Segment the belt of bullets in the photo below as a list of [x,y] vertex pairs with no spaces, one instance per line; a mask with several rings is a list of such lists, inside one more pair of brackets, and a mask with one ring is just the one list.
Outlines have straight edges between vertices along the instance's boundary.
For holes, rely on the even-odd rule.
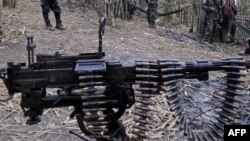
[[84,128],[83,130],[85,134],[91,138],[100,139],[112,140],[111,136],[109,135],[110,131],[109,126],[113,123],[109,123],[113,120],[110,120],[110,115],[114,114],[112,109],[103,108],[108,104],[116,104],[119,102],[116,100],[105,100],[105,96],[106,97],[104,92],[106,88],[104,83],[103,80],[104,80],[102,75],[98,74],[98,75],[91,73],[79,73],[79,80],[80,82],[79,87],[81,87],[77,90],[81,94],[84,101],[82,105],[82,111],[85,113],[83,114],[76,115],[78,124],[82,124]]
[[241,97],[244,95],[240,92],[244,89],[243,83],[245,82],[244,77],[247,75],[243,72],[247,69],[246,65],[246,61],[242,58],[238,57],[239,58],[232,58],[224,59],[218,64],[221,64],[221,70],[223,70],[226,75],[222,84],[223,88],[221,89],[222,93],[213,93],[213,100],[217,101],[218,105],[215,111],[214,109],[212,117],[216,120],[206,122],[205,127],[202,132],[196,132],[190,118],[185,115],[182,98],[181,91],[180,81],[185,78],[184,73],[184,69],[180,62],[172,60],[146,61],[140,61],[136,62],[136,83],[139,87],[136,87],[136,101],[134,113],[134,125],[132,131],[133,135],[136,136],[136,139],[141,140],[148,139],[148,133],[152,130],[150,124],[153,117],[151,116],[154,111],[150,110],[149,106],[152,104],[151,98],[153,98],[159,94],[161,94],[166,97],[169,108],[172,113],[173,111],[172,118],[175,118],[175,125],[179,127],[180,131],[184,134],[185,138],[196,141],[215,141],[223,139],[223,129],[225,124],[240,124],[239,114],[240,106],[242,102]]
[[159,95],[159,66],[157,61],[137,61],[136,64],[136,83],[137,87],[135,89],[135,94],[136,100],[134,110],[134,123],[132,132],[136,137],[136,139],[140,140],[147,139],[148,137],[148,132],[152,131],[152,128],[150,127],[150,123],[152,119],[152,116],[149,116],[155,111],[150,110],[149,106],[153,104],[151,99],[157,95]]

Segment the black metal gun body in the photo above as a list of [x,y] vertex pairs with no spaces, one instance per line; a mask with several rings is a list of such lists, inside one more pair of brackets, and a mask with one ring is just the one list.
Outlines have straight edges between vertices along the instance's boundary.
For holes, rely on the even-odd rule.
[[[52,56],[46,55],[37,55],[37,62],[32,64],[28,68],[24,63],[16,64],[12,63],[8,63],[7,76],[8,79],[5,79],[6,85],[10,93],[25,93],[30,92],[37,89],[46,88],[78,88],[81,82],[79,74],[83,72],[90,73],[97,75],[102,75],[106,86],[109,86],[109,89],[114,91],[118,90],[120,86],[125,85],[131,85],[135,83],[135,66],[122,66],[122,64],[115,62],[106,63],[99,54],[84,54],[77,56],[63,56],[56,54]],[[65,104],[65,106],[71,106],[75,105],[75,103],[71,105]],[[47,104],[46,108],[51,108],[54,106],[48,106]],[[54,107],[58,107],[55,104]]]
[[[76,117],[81,131],[90,137],[102,141],[118,139],[125,141],[129,140],[124,130],[118,120],[124,113],[126,109],[131,107],[135,102],[134,85],[139,85],[140,96],[147,102],[150,96],[160,91],[163,85],[172,84],[176,82],[172,80],[183,79],[190,79],[209,80],[209,71],[223,70],[228,69],[228,65],[235,63],[237,67],[231,67],[230,69],[245,67],[250,68],[249,61],[238,58],[222,61],[205,61],[181,62],[169,60],[147,61],[137,61],[132,65],[123,65],[118,62],[109,62],[104,60],[105,55],[102,51],[102,35],[104,32],[105,19],[101,18],[100,22],[99,37],[100,39],[98,53],[89,53],[72,56],[63,55],[58,53],[51,55],[37,55],[35,62],[34,53],[35,44],[34,46],[33,38],[29,37],[27,46],[28,52],[28,64],[22,63],[16,64],[11,62],[7,64],[7,69],[0,69],[0,76],[7,88],[9,93],[9,97],[3,101],[9,100],[17,93],[21,93],[21,107],[23,108],[25,116],[29,116],[28,124],[35,124],[39,121],[44,109],[50,108],[74,106],[74,110],[70,116],[71,118]],[[56,95],[48,94],[47,88],[58,88]]]
[[[125,109],[131,107],[134,102],[134,94],[132,86],[135,82],[135,66],[123,66],[118,62],[107,62],[103,60],[103,53],[85,54],[81,54],[77,56],[64,56],[57,53],[54,55],[37,55],[37,62],[33,63],[28,66],[24,63],[15,64],[13,63],[8,63],[8,68],[2,71],[2,77],[11,97],[16,93],[22,93],[21,105],[24,110],[25,115],[31,118],[26,122],[29,124],[34,124],[40,121],[39,117],[44,109],[50,108],[74,106],[76,110],[72,113],[71,118],[83,112],[78,109],[86,109],[99,108],[110,109],[115,108],[119,110],[113,113],[112,117],[117,121],[125,111]],[[103,91],[99,92],[95,92],[90,95],[83,95],[89,92],[78,92],[86,88],[91,88],[96,89],[96,87],[101,86],[105,87]],[[60,88],[56,95],[49,95],[46,91],[47,88]],[[104,83],[99,86],[100,80]],[[94,102],[90,100],[95,99]]]
[[[49,60],[43,61],[39,61],[35,63],[28,67],[23,63],[18,64],[8,63],[8,70],[7,68],[8,80],[6,81],[9,91],[12,93],[23,92],[38,88],[48,88],[71,87],[77,87],[79,84],[79,75],[77,75],[83,71],[97,74],[102,74],[104,78],[107,85],[114,84],[118,85],[123,83],[130,84],[135,84],[135,66],[124,66],[117,62],[112,62],[108,63],[101,59],[86,59],[86,57],[79,56],[80,59],[73,58],[75,59],[67,59],[68,55],[64,60],[61,56],[59,60],[55,59],[48,61]],[[41,57],[40,55],[37,57]]]

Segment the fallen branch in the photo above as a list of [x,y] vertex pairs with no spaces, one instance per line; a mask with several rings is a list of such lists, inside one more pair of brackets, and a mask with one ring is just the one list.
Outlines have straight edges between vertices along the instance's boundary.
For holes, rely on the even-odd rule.
[[147,10],[145,10],[139,7],[136,7],[136,9],[146,14],[147,14]]
[[163,16],[167,16],[173,14],[178,13],[189,8],[190,6],[191,5],[187,6],[186,6],[180,9],[177,9],[177,10],[166,13],[158,13],[159,18],[160,17]]
[[[166,13],[157,13],[159,17],[163,16],[167,16],[173,14],[178,13],[189,8],[191,6],[189,5],[190,6],[186,6],[180,9],[177,9],[177,10]],[[137,7],[135,8],[142,12],[146,14],[148,13],[147,10],[145,10],[139,7]]]

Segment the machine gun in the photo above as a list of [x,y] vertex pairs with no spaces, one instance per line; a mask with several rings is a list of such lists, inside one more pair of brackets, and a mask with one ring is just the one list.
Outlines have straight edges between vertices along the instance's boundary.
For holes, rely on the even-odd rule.
[[[40,117],[43,113],[43,109],[74,106],[74,110],[70,116],[72,118],[76,117],[80,130],[90,138],[100,141],[115,140],[127,141],[129,139],[125,132],[123,125],[119,121],[120,117],[124,114],[125,110],[129,108],[135,103],[135,90],[141,92],[136,96],[142,98],[142,101],[136,101],[147,105],[148,98],[160,91],[162,85],[166,85],[175,84],[170,80],[179,79],[191,79],[208,80],[209,76],[209,71],[223,70],[228,62],[205,61],[181,62],[168,60],[148,61],[136,61],[136,63],[131,65],[124,65],[118,62],[109,62],[104,60],[105,55],[102,51],[102,37],[104,33],[105,19],[101,17],[99,31],[99,48],[97,53],[88,53],[70,56],[57,53],[53,55],[36,55],[36,62],[34,56],[34,49],[36,48],[33,37],[28,37],[27,47],[28,53],[28,64],[24,63],[15,63],[11,62],[7,63],[8,67],[0,70],[1,78],[8,90],[9,96],[8,98],[1,100],[1,102],[11,100],[16,93],[21,93],[21,105],[25,116],[29,117],[27,124],[31,125],[40,122]],[[232,59],[232,63],[244,66],[250,63],[237,59]],[[46,92],[47,88],[58,88],[57,95],[51,95]],[[84,140],[90,140],[76,134],[71,132]],[[139,121],[146,120],[142,114]],[[134,87],[135,85],[139,87],[136,90]],[[138,135],[142,133],[134,133]]]

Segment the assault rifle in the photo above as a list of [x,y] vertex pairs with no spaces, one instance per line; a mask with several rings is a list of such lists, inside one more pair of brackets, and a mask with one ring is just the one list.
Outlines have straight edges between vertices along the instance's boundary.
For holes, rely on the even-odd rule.
[[[134,64],[130,65],[124,65],[118,62],[109,62],[104,60],[105,55],[102,51],[102,37],[104,33],[105,22],[105,18],[101,18],[99,30],[99,51],[95,53],[88,53],[70,56],[57,53],[53,55],[39,54],[34,57],[34,50],[36,47],[33,37],[28,37],[27,47],[28,53],[28,64],[24,63],[15,63],[11,62],[7,63],[7,68],[0,70],[1,78],[8,90],[9,97],[0,101],[2,102],[11,100],[16,93],[21,93],[21,106],[24,112],[24,115],[28,117],[27,124],[31,125],[40,122],[40,117],[43,113],[44,109],[73,106],[74,110],[70,116],[72,118],[76,117],[80,130],[90,138],[78,136],[78,134],[71,132],[84,140],[95,139],[99,141],[118,140],[127,141],[129,139],[125,132],[123,125],[119,121],[120,117],[124,114],[125,110],[131,107],[135,102],[135,90],[134,85],[138,85],[142,88],[136,90],[143,92],[142,95],[147,96],[152,94],[160,88],[164,81],[174,78],[181,79],[191,79],[208,80],[208,72],[223,69],[223,62],[203,61],[188,62],[168,61],[138,61]],[[47,93],[48,88],[58,88],[57,95],[52,95]],[[173,75],[174,72],[178,72],[178,75]],[[157,84],[152,86],[152,82]]]

